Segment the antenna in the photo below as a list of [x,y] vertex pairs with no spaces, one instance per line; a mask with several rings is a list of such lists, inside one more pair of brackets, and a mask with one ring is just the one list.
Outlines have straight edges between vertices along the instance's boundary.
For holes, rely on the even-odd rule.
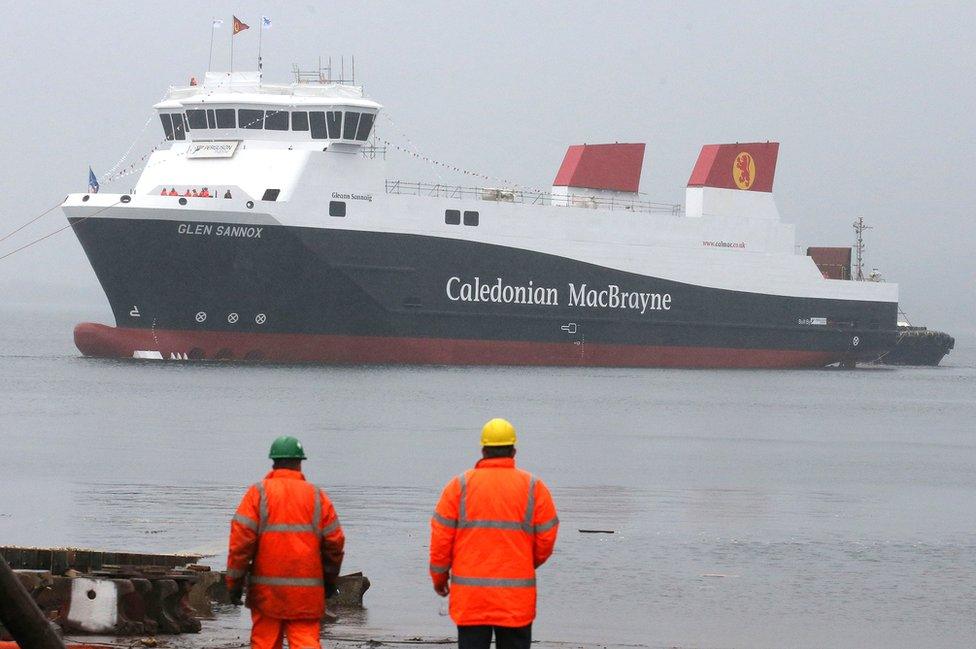
[[863,255],[865,247],[863,239],[863,231],[873,228],[864,224],[863,217],[859,217],[852,225],[856,234],[855,250],[856,256],[854,280],[859,281],[864,281],[863,270]]

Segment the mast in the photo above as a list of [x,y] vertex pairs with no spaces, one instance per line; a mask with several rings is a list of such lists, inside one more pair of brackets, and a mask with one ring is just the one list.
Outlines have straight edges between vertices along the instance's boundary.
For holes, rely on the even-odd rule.
[[863,217],[858,217],[858,219],[852,224],[856,235],[855,248],[856,259],[855,264],[854,280],[859,281],[864,281],[863,270],[863,255],[865,247],[863,239],[863,231],[873,228],[864,224]]

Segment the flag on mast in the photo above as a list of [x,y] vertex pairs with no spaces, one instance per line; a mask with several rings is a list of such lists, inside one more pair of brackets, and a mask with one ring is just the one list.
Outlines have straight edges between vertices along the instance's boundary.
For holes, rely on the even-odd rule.
[[270,18],[266,16],[262,16],[262,28],[265,29],[270,29],[272,25],[272,22]]
[[212,28],[214,29],[222,27],[223,23],[223,19],[213,19],[212,24]]
[[250,27],[235,16],[233,16],[233,36],[249,28]]
[[99,184],[97,179],[91,167],[89,165],[89,193],[98,193],[99,189]]

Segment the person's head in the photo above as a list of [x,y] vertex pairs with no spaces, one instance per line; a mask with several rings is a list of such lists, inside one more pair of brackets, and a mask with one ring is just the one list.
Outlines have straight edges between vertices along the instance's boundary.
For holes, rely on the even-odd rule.
[[281,436],[274,440],[269,451],[269,458],[273,460],[273,468],[278,469],[286,469],[301,470],[301,463],[306,457],[304,450],[300,441],[294,437],[290,436]]
[[484,459],[503,458],[514,458],[516,454],[516,450],[514,445],[509,445],[505,446],[482,446],[482,456]]
[[515,457],[516,452],[515,446],[517,442],[515,427],[505,419],[496,418],[487,422],[482,428],[481,441],[483,459]]
[[301,471],[302,461],[301,459],[293,458],[281,458],[273,460],[273,469],[289,469],[299,471]]

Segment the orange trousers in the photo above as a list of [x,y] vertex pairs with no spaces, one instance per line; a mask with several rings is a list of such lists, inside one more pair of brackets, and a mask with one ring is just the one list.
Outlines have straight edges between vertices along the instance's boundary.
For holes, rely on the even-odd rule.
[[321,649],[320,638],[321,621],[317,619],[285,620],[268,616],[255,609],[251,609],[252,620],[251,643],[252,649],[281,649],[284,638],[287,637],[289,649]]

